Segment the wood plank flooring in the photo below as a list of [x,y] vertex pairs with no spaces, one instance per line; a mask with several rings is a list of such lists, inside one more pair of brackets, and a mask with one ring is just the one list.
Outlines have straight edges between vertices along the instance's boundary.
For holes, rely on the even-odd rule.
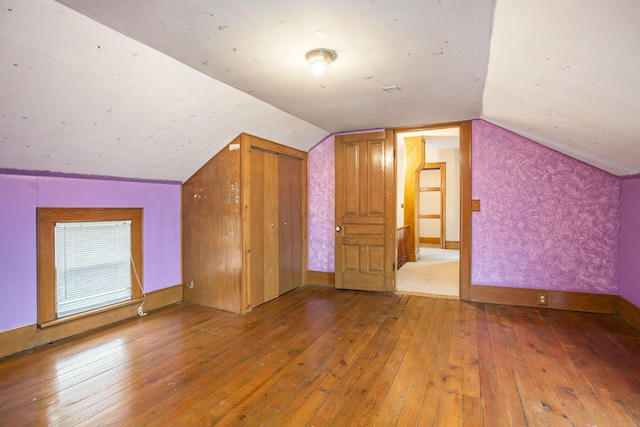
[[187,304],[177,304],[120,324],[5,359],[0,361],[0,426],[60,425],[65,426],[183,426],[187,425],[308,426],[628,426],[640,424],[640,333],[617,317],[554,310],[462,303],[457,301],[337,290],[308,286],[293,291],[242,316]]

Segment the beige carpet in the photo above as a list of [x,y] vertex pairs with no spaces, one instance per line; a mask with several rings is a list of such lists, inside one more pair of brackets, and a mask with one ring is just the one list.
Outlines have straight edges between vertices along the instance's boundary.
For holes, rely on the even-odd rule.
[[435,296],[443,298],[459,298],[459,250],[445,250],[433,247],[429,247],[425,245],[420,247],[420,260],[417,262],[408,262],[397,271],[396,276],[396,282],[397,292],[407,294],[431,296]]

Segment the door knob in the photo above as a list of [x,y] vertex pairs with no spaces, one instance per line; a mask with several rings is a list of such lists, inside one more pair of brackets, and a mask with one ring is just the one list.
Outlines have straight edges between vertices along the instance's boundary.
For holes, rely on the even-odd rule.
[[342,226],[336,226],[336,232],[340,232],[342,228],[340,227]]
[[288,223],[286,222],[283,223],[284,226],[288,226]]
[[274,224],[270,224],[270,227],[273,228],[274,228]]

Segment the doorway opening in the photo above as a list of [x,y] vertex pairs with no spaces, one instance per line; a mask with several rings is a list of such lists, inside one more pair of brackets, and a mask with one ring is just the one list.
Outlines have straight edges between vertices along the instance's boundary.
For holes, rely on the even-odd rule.
[[460,185],[461,181],[460,126],[452,126],[433,129],[426,129],[408,132],[398,131],[396,140],[397,154],[396,160],[397,182],[397,221],[398,233],[406,236],[406,261],[396,273],[396,289],[398,293],[460,299],[460,242],[461,228]]

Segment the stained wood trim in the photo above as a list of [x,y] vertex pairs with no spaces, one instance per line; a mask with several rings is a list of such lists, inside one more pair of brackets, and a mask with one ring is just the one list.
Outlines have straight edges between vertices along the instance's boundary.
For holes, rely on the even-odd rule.
[[[243,314],[247,312],[251,309],[251,292],[250,288],[251,284],[251,255],[250,251],[251,245],[251,216],[252,212],[251,195],[251,160],[250,153],[252,136],[242,133],[239,137],[241,141],[242,151],[240,162],[240,186],[241,208],[241,244],[242,258],[240,292],[241,290],[239,313]],[[255,143],[258,145],[261,141],[258,139]]]
[[290,156],[295,158],[304,159],[307,153],[297,149],[252,135],[245,133],[241,134],[243,141],[248,141],[248,148],[257,148],[262,150]]
[[400,127],[392,128],[398,133],[405,133],[417,131],[428,130],[434,130],[451,128],[464,126],[466,123],[470,124],[470,121],[457,121],[453,122],[448,122],[435,124],[425,125],[421,125],[405,127]]
[[[33,324],[6,331],[0,333],[0,358],[24,351],[79,334],[110,325],[129,318],[137,316],[138,304],[128,305],[112,310],[85,317],[72,323],[54,325],[45,329],[39,329],[37,324]],[[147,293],[147,301],[142,308],[146,312],[182,301],[182,284]]]
[[139,306],[144,300],[143,298],[136,298],[138,299],[133,299],[92,310],[87,312],[83,312],[65,317],[56,319],[48,322],[44,322],[39,324],[39,328],[46,328],[57,325],[70,322],[75,322],[82,318],[92,316],[100,313],[118,309],[124,306],[133,305]]
[[[143,208],[49,208],[41,207],[36,210],[37,224],[37,261],[38,317],[38,324],[48,326],[58,322],[63,322],[75,321],[79,317],[104,311],[103,309],[93,310],[62,320],[57,318],[56,313],[55,235],[55,227],[58,222],[106,221],[125,220],[131,220],[130,250],[133,264],[138,267],[131,266],[131,300],[141,299],[144,285],[142,268],[143,262],[142,240],[143,218]],[[140,279],[139,285],[134,278]]]
[[436,294],[420,292],[404,291],[399,291],[401,292],[396,292],[396,295],[411,296],[412,296],[441,299],[450,300],[459,300],[459,297],[457,296],[448,295]]
[[335,273],[309,270],[307,273],[307,279],[305,283],[309,285],[317,285],[331,287],[335,287]]
[[441,242],[441,239],[438,237],[421,237],[419,240],[420,243],[429,244],[438,244],[438,246]]
[[460,300],[468,300],[471,292],[471,266],[472,262],[471,251],[471,214],[472,186],[472,166],[471,162],[472,154],[472,121],[461,122],[459,127],[460,133],[459,137],[460,149],[460,278]]
[[640,330],[640,307],[639,307],[622,297],[620,297],[620,305],[619,309],[620,315],[626,322],[630,324],[637,329]]
[[446,241],[445,244],[445,249],[460,249],[460,242],[458,241]]
[[[500,287],[492,286],[472,285],[470,290],[469,301],[478,302],[531,307],[548,308],[606,314],[619,314],[619,295],[559,291],[524,288]],[[538,305],[538,298],[541,293],[546,294],[547,306]]]

